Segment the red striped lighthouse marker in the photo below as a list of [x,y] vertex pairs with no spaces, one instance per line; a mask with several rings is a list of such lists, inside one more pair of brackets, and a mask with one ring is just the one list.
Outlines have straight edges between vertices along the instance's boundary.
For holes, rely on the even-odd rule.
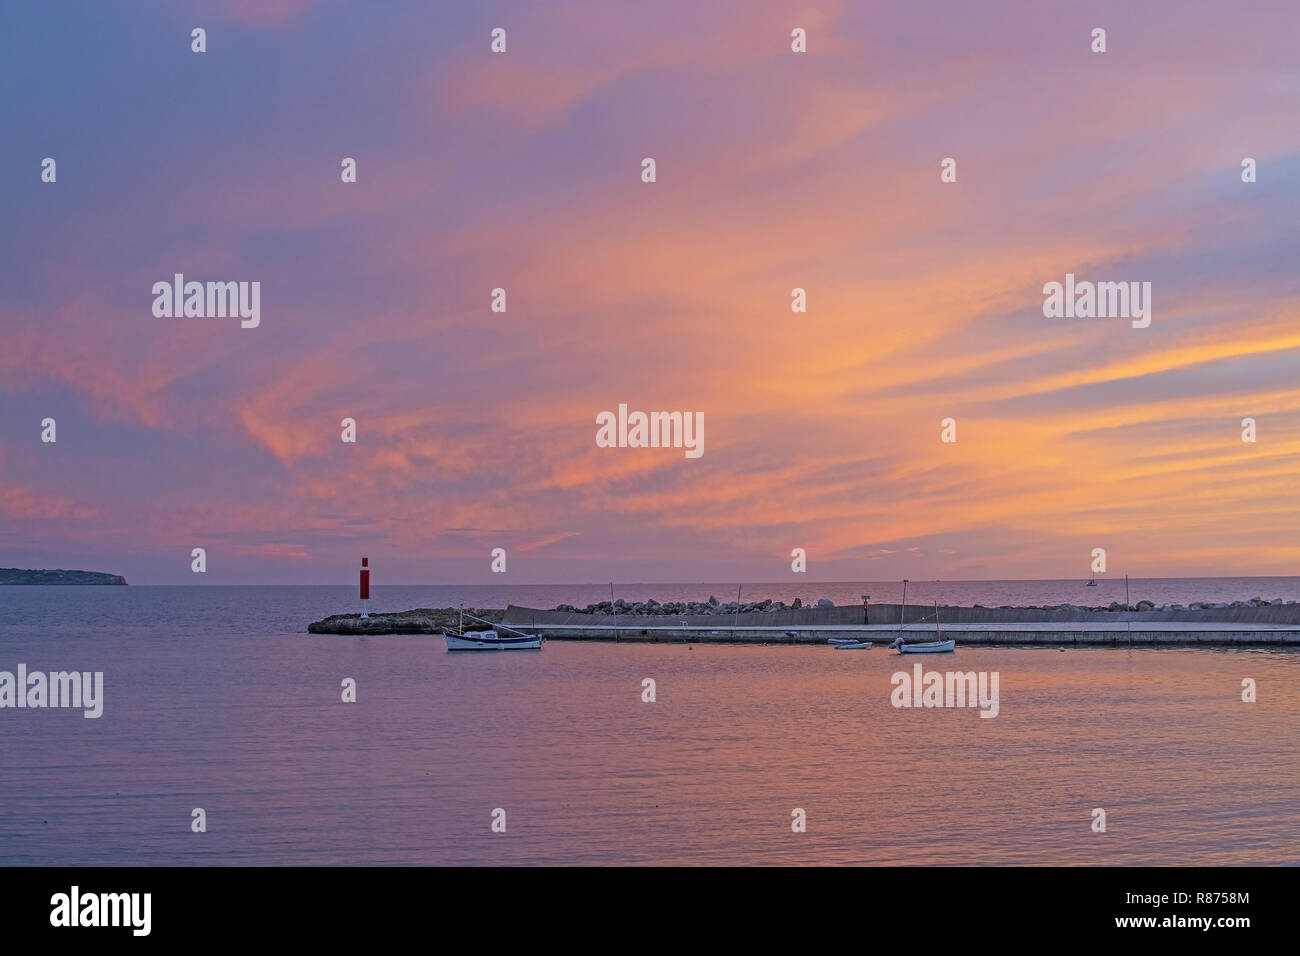
[[359,586],[360,591],[361,609],[361,619],[368,619],[368,605],[370,586],[370,570],[368,566],[368,557],[362,557],[361,562]]

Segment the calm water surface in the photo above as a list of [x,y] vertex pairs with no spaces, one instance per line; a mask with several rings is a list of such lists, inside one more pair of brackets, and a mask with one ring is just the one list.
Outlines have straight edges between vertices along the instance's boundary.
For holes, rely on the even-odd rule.
[[[850,654],[823,648],[548,643],[541,653],[448,655],[440,639],[423,637],[345,638],[302,634],[306,621],[351,607],[351,588],[0,588],[0,669],[104,671],[104,717],[86,721],[80,711],[0,710],[0,864],[906,863],[1300,864],[1300,654],[1273,650],[959,648],[955,655],[921,659],[926,668],[999,671],[1000,716],[981,720],[977,710],[906,710],[890,706],[890,674],[915,664],[879,648]],[[376,609],[451,604],[584,603],[601,597],[577,588],[378,588]],[[1296,596],[1295,579],[1253,580],[1246,593],[1142,594],[1158,601]],[[860,585],[807,585],[755,596],[855,599]],[[694,586],[657,587],[644,596],[695,597]],[[208,833],[190,833],[192,808],[207,810]],[[1108,833],[1090,832],[1092,808],[1107,809]],[[790,832],[791,809],[807,810],[808,833]],[[358,681],[358,703],[339,701],[344,677]],[[1004,582],[1042,595],[1063,582]],[[507,833],[489,832],[492,810],[506,809]],[[1239,700],[1244,677],[1257,681],[1258,703]],[[645,677],[657,681],[657,702],[640,700]],[[985,604],[1051,602],[986,595]]]

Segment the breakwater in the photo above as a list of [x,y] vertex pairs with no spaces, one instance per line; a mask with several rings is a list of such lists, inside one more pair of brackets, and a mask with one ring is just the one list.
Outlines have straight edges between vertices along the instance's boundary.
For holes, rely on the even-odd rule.
[[[449,628],[456,629],[460,626],[462,608],[420,608],[394,613],[373,613],[364,619],[358,614],[334,615],[308,625],[308,633],[364,636],[370,635],[427,634],[442,634]],[[505,613],[504,609],[464,609],[464,613],[497,623],[502,621]],[[466,629],[480,629],[485,626],[466,619]]]
[[[1208,607],[1112,610],[1064,605],[1048,608],[939,607],[939,629],[960,644],[1096,646],[1164,645],[1180,646],[1300,645],[1300,603],[1258,601]],[[861,607],[820,606],[725,612],[713,608],[703,613],[619,613],[558,608],[549,610],[512,605],[504,609],[466,610],[474,616],[551,639],[699,643],[767,643],[824,644],[830,637],[850,637],[887,643],[900,635],[915,642],[935,638],[935,607],[872,604],[865,624]],[[310,633],[347,635],[440,634],[458,624],[459,609],[424,609],[373,615],[366,621],[355,614],[333,616],[309,625]]]

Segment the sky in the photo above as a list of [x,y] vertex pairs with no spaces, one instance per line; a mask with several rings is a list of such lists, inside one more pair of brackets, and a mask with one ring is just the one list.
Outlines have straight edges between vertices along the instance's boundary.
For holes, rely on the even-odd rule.
[[[1300,574],[1300,4],[1273,2],[769,2],[765,0],[472,3],[269,0],[73,2],[0,5],[0,567],[79,567],[124,574],[132,584],[349,584],[367,554],[378,584],[787,581],[795,547],[806,550],[808,580],[1086,578],[1098,547],[1112,572],[1143,576]],[[242,329],[238,319],[154,316],[152,286],[178,273],[193,281],[260,281],[261,325]],[[1070,273],[1082,280],[1151,282],[1151,320],[1044,317],[1044,285]],[[703,414],[705,449],[597,447],[596,415],[619,407]],[[357,160],[357,182],[341,181],[342,158]],[[193,27],[206,30],[206,53],[191,52]],[[493,548],[506,549],[506,574],[491,571]],[[806,30],[807,53],[791,51],[793,28]],[[191,572],[193,548],[206,550],[205,574]],[[491,311],[492,289],[506,289],[506,312]],[[1243,158],[1256,160],[1257,182],[1242,182]],[[805,289],[807,312],[792,312],[792,289]],[[1095,27],[1106,29],[1106,53],[1091,52]],[[495,27],[506,30],[506,53],[490,50]],[[56,159],[56,182],[42,182],[43,158]],[[347,417],[357,421],[355,444],[340,440]],[[941,160],[951,157],[957,181],[941,182]],[[42,442],[43,419],[56,419],[56,441]]]

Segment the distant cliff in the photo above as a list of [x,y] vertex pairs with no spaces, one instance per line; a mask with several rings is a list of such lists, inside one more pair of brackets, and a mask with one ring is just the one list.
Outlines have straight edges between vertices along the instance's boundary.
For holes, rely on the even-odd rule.
[[48,570],[0,568],[0,585],[127,585],[125,577],[100,572],[62,569]]

